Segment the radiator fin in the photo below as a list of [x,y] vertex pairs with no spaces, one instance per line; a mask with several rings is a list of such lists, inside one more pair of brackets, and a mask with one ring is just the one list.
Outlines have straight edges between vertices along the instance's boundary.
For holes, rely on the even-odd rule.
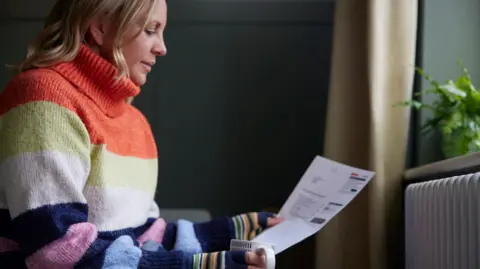
[[410,184],[406,189],[405,196],[405,211],[406,269],[480,269],[480,172],[472,174],[440,179],[421,183]]

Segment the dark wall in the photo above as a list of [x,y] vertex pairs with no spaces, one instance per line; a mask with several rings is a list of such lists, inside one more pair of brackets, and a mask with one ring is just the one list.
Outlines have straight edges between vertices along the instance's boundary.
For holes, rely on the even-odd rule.
[[[158,142],[160,170],[157,198],[161,207],[176,208],[205,208],[213,214],[230,214],[269,207],[280,207],[314,156],[322,152],[323,133],[329,76],[333,19],[333,3],[328,1],[185,1],[169,1],[169,21],[165,36],[169,55],[159,60],[159,64],[150,75],[148,83],[135,103],[148,117]],[[2,1],[0,28],[0,63],[17,62],[23,56],[27,44],[41,28],[44,17],[53,1]],[[0,86],[4,85],[9,77],[6,70],[0,73]]]
[[160,155],[160,179],[157,198],[163,207],[197,207],[206,208],[214,214],[230,214],[251,210],[258,210],[266,206],[280,207],[314,155],[322,152],[324,116],[327,96],[332,28],[332,3],[211,3],[193,4],[187,9],[179,3],[170,5],[170,20],[166,36],[168,55],[150,77],[148,85],[136,102],[151,121],[158,143]]

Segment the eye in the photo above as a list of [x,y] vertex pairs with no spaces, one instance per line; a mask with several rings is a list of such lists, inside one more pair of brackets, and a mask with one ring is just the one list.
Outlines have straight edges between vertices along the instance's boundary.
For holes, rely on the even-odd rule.
[[145,29],[145,33],[148,35],[152,35],[156,33],[156,29]]

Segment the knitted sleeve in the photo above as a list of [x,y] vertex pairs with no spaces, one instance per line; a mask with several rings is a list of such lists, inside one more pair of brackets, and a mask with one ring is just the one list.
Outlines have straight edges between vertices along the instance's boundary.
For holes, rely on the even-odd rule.
[[43,101],[34,101],[18,105],[0,114],[0,176],[4,199],[0,203],[0,207],[8,209],[12,223],[1,233],[8,233],[10,249],[16,249],[26,258],[25,262],[28,268],[151,268],[152,263],[158,268],[185,268],[188,258],[183,251],[160,251],[150,252],[140,249],[130,236],[125,236],[108,238],[100,235],[95,225],[89,223],[89,208],[82,191],[91,171],[90,150],[90,140],[88,132],[78,115],[70,110],[53,102]]
[[252,240],[267,227],[268,218],[275,215],[269,212],[249,212],[232,217],[224,216],[215,218],[209,221],[198,223],[194,223],[190,221],[182,219],[172,223],[167,223],[163,238],[162,245],[167,249],[172,249],[194,254],[204,252],[209,253],[214,252],[225,251],[230,248],[230,241],[233,239]]

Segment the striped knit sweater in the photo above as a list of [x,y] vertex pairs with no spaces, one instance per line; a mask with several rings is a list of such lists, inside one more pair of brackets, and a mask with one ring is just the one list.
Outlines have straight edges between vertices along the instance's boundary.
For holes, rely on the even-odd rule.
[[154,201],[157,178],[157,154],[155,142],[147,120],[137,109],[126,103],[125,99],[139,94],[139,88],[130,81],[115,82],[116,68],[85,46],[82,46],[78,55],[72,62],[60,63],[48,68],[33,69],[18,75],[9,83],[0,96],[0,268],[195,268],[247,268],[237,264],[244,263],[242,253],[225,252],[232,238],[251,239],[266,226],[267,213],[249,213],[230,218],[218,218],[205,223],[193,223],[183,220],[167,224],[159,215],[159,210]]

